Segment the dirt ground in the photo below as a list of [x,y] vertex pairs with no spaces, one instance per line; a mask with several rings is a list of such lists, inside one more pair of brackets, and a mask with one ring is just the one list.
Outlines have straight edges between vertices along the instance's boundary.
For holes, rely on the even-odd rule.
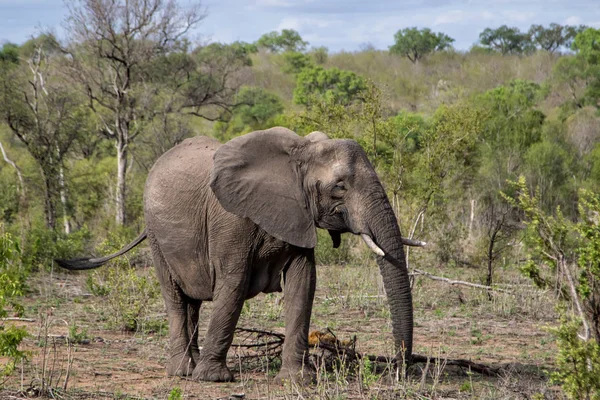
[[[23,344],[32,356],[8,378],[0,392],[0,400],[40,396],[57,399],[108,398],[205,399],[356,399],[445,398],[529,399],[562,398],[558,389],[547,382],[556,348],[547,328],[555,323],[551,294],[538,291],[518,277],[504,279],[505,288],[512,293],[494,293],[491,300],[480,289],[452,286],[418,276],[413,291],[415,310],[415,353],[438,358],[428,363],[420,363],[411,367],[405,378],[386,368],[380,373],[364,363],[335,369],[318,368],[316,384],[279,386],[272,381],[278,368],[276,359],[256,358],[240,359],[250,354],[246,349],[232,347],[228,364],[236,373],[236,383],[201,383],[165,375],[165,367],[168,348],[166,316],[160,295],[148,302],[145,318],[148,326],[139,326],[136,332],[128,332],[111,326],[111,299],[91,294],[86,283],[89,273],[68,274],[55,271],[37,274],[30,284],[30,291],[24,301],[26,319],[6,322],[25,327],[30,334]],[[387,356],[392,354],[392,340],[389,315],[377,268],[356,266],[320,266],[311,329],[330,330],[342,341],[356,337],[356,351],[365,354]],[[246,303],[238,327],[242,327],[284,333],[281,294],[259,296]],[[501,369],[498,375],[489,376],[445,364],[452,359],[464,359]],[[210,302],[202,305],[200,328],[202,339],[210,314]],[[475,280],[481,271],[457,270],[447,274]],[[330,360],[334,357],[316,349],[314,360]],[[236,335],[236,343],[248,342],[248,336]],[[142,269],[141,274],[150,273],[151,269]]]

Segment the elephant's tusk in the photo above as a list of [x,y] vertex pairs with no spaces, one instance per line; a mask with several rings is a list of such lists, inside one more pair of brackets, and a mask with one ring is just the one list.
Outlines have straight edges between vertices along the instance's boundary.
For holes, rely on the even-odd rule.
[[402,244],[406,246],[420,247],[424,247],[428,244],[426,242],[410,239],[406,238],[402,238]]
[[370,236],[366,234],[362,233],[361,236],[362,238],[370,249],[375,253],[380,256],[384,258],[385,254],[381,248],[377,246]]

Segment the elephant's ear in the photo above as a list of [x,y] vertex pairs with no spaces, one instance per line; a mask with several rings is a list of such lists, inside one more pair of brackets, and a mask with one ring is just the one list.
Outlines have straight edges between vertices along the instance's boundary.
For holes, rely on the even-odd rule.
[[312,142],[317,142],[325,140],[328,140],[329,138],[325,133],[318,131],[314,131],[305,136],[305,140],[306,139]]
[[291,154],[307,142],[289,129],[279,127],[263,131],[257,131],[234,139],[219,148],[214,156],[214,167],[211,178],[211,188],[224,209],[239,216],[249,218],[271,235],[293,245],[306,248],[313,248],[316,244],[316,231],[314,220],[304,195],[297,162],[293,160]]

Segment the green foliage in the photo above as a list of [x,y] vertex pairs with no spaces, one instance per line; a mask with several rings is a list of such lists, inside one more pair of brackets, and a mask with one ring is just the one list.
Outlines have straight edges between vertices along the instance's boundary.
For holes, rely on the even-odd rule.
[[18,302],[18,298],[24,294],[26,275],[20,263],[21,251],[18,242],[8,233],[3,233],[0,237],[0,357],[7,357],[6,364],[0,366],[0,375],[9,375],[20,361],[25,359],[27,356],[26,352],[19,350],[19,346],[23,339],[28,335],[25,329],[16,327],[11,325],[7,326],[3,320],[8,314],[8,308],[18,314],[22,313],[23,308]]
[[308,55],[303,53],[297,52],[289,51],[282,54],[282,56],[285,63],[285,66],[282,68],[283,72],[297,74],[304,69],[313,66],[313,59]]
[[75,344],[79,344],[84,343],[87,339],[88,341],[88,334],[87,329],[83,328],[83,329],[79,328],[74,322],[69,326],[68,333],[68,338],[71,342]]
[[27,233],[24,248],[22,260],[25,267],[30,271],[50,270],[52,267],[54,259],[69,259],[81,254],[84,250],[91,236],[90,232],[85,226],[81,229],[69,235],[45,227],[40,225],[34,225]]
[[531,26],[528,32],[533,43],[543,49],[553,54],[557,50],[563,47],[569,48],[573,40],[578,33],[583,30],[583,27],[578,27],[566,25],[562,25],[555,23],[550,23],[548,27],[543,27],[545,26],[535,24]]
[[355,243],[350,235],[343,235],[341,242],[340,247],[336,249],[332,247],[332,241],[327,231],[322,229],[317,229],[317,245],[315,249],[315,253],[316,263],[319,265],[337,265],[349,263],[352,259],[352,247]]
[[577,53],[576,57],[579,61],[579,64],[584,64],[580,71],[579,79],[585,79],[587,84],[585,90],[586,103],[600,108],[600,29],[588,28],[576,36],[574,41],[572,47]]
[[558,353],[556,358],[557,366],[557,371],[551,374],[552,382],[561,384],[564,391],[570,399],[578,400],[583,399],[596,400],[600,399],[600,344],[594,340],[582,341],[578,336],[578,332],[582,326],[581,321],[569,319],[565,314],[563,309],[559,327],[551,329],[557,340]]
[[356,101],[362,100],[361,95],[363,91],[367,88],[367,81],[362,77],[350,71],[342,70],[335,68],[326,69],[319,66],[314,66],[311,68],[305,68],[298,74],[294,91],[294,103],[304,105],[310,107],[314,101],[314,97],[324,98],[328,101],[336,104],[347,105]]
[[309,53],[313,60],[317,65],[322,65],[326,63],[328,59],[328,48],[324,46],[319,46],[321,47],[312,48]]
[[[110,327],[127,331],[150,331],[154,329],[156,324],[149,319],[151,307],[160,298],[160,287],[154,273],[154,269],[150,268],[138,271],[130,265],[129,258],[137,256],[138,250],[134,249],[125,257],[121,257],[111,261],[107,267],[94,271],[85,282],[92,293],[106,297],[105,305]],[[97,250],[100,254],[110,254],[121,248],[130,241],[130,236],[125,230],[121,230],[100,244]]]
[[[531,195],[526,186],[525,180],[522,176],[518,182],[512,182],[516,195],[505,197],[508,201],[524,213],[527,228],[524,235],[529,255],[529,261],[523,270],[539,287],[556,287],[564,304],[579,314],[578,320],[568,316],[564,306],[561,310],[561,319],[559,327],[554,330],[559,351],[557,358],[557,371],[552,378],[563,384],[563,389],[571,399],[600,399],[600,224],[598,218],[600,214],[600,198],[594,193],[582,190],[579,195],[579,221],[575,222],[565,219],[558,208],[553,216],[546,213],[539,207],[539,194]],[[583,326],[583,334],[578,335]]]
[[0,51],[0,63],[6,63],[19,64],[19,47],[15,44],[7,42],[8,43],[4,43]]
[[507,25],[503,25],[496,29],[488,28],[479,34],[480,43],[489,48],[501,53],[502,55],[513,54],[520,54],[528,52],[532,50],[532,44],[529,35],[525,33],[521,33],[519,29],[515,27],[508,27]]
[[256,130],[266,129],[276,125],[274,122],[275,117],[283,112],[284,107],[279,97],[260,88],[254,87],[243,87],[235,98],[238,105],[234,110],[228,122],[217,122],[214,127],[214,132],[216,137],[223,142],[227,141],[238,135]]
[[545,115],[534,107],[543,94],[542,88],[534,82],[519,80],[515,80],[508,84],[486,92],[481,98],[482,105],[489,110],[489,116],[486,121],[486,127],[484,135],[485,140],[496,150],[501,149],[515,149],[521,152],[540,140],[543,123],[545,119]]
[[169,393],[168,396],[168,400],[182,400],[183,398],[183,393],[182,389],[178,387],[174,387]]
[[436,51],[442,51],[450,47],[454,40],[445,34],[432,32],[429,28],[424,28],[420,30],[415,27],[400,29],[394,36],[395,42],[390,48],[390,53],[405,56],[415,64],[426,55]]
[[271,52],[276,53],[289,51],[292,52],[299,52],[304,51],[308,43],[302,39],[298,32],[292,29],[284,29],[279,33],[275,31],[262,35],[256,43],[257,46],[264,48]]

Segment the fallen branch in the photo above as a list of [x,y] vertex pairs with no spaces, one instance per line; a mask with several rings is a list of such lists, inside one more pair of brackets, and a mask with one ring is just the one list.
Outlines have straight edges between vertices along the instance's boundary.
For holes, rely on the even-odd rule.
[[[463,359],[444,359],[445,365],[452,365],[457,366],[468,369],[471,371],[490,376],[495,376],[500,374],[501,369]],[[428,359],[431,361],[437,360],[442,361],[439,357],[432,358],[416,354],[413,354],[412,359],[413,363],[426,363]]]
[[486,290],[512,294],[512,292],[507,290],[485,285],[468,282],[464,281],[456,280],[451,279],[434,275],[428,272],[417,269],[414,269],[413,272],[414,275],[421,275],[433,280],[441,281],[453,285],[460,285],[464,286],[477,288]]
[[34,322],[37,320],[29,318],[10,317],[5,317],[7,318],[2,318],[2,321],[15,321],[30,322]]
[[[266,357],[272,359],[281,356],[285,335],[275,332],[246,328],[237,328],[235,333],[242,334],[242,343],[232,345],[242,353],[235,356],[240,360],[256,360]],[[321,334],[310,348],[325,350],[332,354],[336,359],[346,363],[355,363],[365,359],[377,364],[384,368],[388,366],[396,366],[397,362],[395,358],[358,353],[355,349],[356,337],[349,341],[340,341],[331,330],[327,329],[327,333],[313,331],[310,336],[316,332]],[[412,363],[442,362],[446,365],[452,365],[467,369],[471,371],[485,375],[494,376],[501,372],[501,368],[493,367],[462,359],[444,359],[412,354]],[[330,356],[326,356],[330,359],[328,364],[333,364]]]

